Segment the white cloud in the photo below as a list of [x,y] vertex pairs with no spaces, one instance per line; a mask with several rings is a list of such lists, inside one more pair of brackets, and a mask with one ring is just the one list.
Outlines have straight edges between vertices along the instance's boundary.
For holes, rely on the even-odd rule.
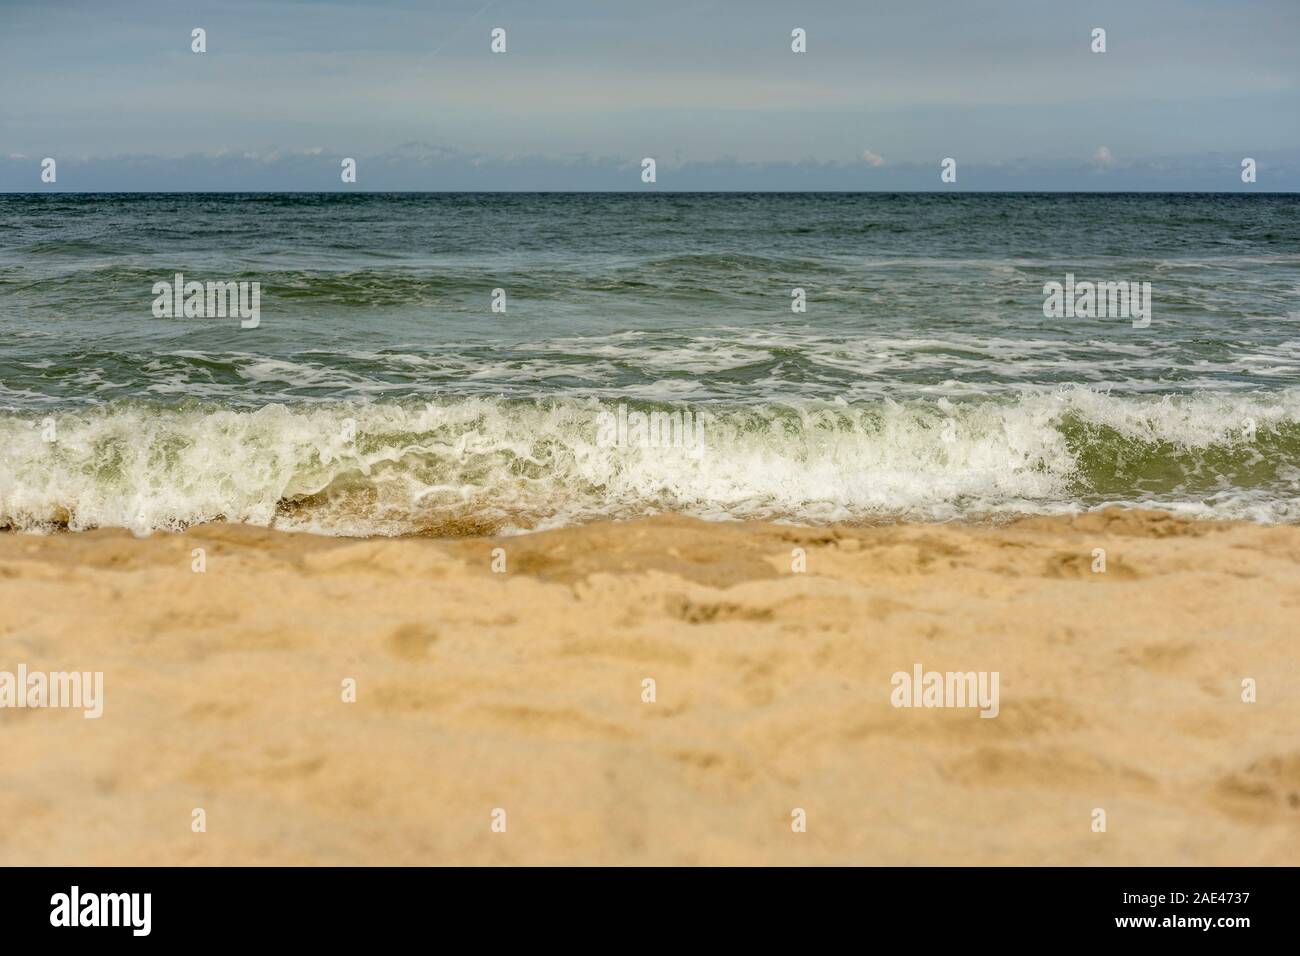
[[1111,167],[1114,161],[1113,155],[1111,150],[1108,146],[1099,145],[1094,153],[1092,159],[1093,165],[1100,169],[1105,169]]
[[879,168],[885,164],[885,160],[883,156],[869,149],[863,152],[861,159],[874,168]]

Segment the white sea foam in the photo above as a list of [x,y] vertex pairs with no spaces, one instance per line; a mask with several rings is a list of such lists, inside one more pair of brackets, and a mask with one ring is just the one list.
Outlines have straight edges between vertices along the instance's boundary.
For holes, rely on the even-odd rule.
[[763,406],[697,405],[709,415],[702,455],[685,448],[602,447],[596,436],[597,413],[612,406],[588,399],[523,402],[471,397],[440,403],[270,405],[254,410],[119,404],[51,415],[56,438],[47,442],[41,413],[0,416],[0,523],[20,529],[122,527],[141,533],[215,519],[343,535],[392,534],[465,528],[509,531],[671,510],[716,519],[761,517],[813,522],[862,520],[887,515],[937,519],[994,514],[1064,512],[1113,502],[1156,505],[1191,514],[1271,521],[1300,519],[1300,392],[1218,393],[1160,399],[1126,396],[1073,386],[1004,400],[829,402]]

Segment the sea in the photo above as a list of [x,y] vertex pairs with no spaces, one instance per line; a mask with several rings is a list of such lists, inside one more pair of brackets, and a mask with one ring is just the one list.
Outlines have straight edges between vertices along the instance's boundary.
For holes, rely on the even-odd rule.
[[[1131,505],[1195,517],[1290,523],[1300,519],[1300,194],[681,193],[0,194],[0,528],[40,532],[115,527],[141,534],[217,520],[344,536],[502,534],[666,513],[793,522],[995,521]],[[245,283],[255,320],[209,308],[206,283]],[[190,315],[170,285],[201,284]],[[1054,283],[1069,294],[1069,309],[1048,307]],[[1090,307],[1079,295],[1092,284],[1105,289]]]

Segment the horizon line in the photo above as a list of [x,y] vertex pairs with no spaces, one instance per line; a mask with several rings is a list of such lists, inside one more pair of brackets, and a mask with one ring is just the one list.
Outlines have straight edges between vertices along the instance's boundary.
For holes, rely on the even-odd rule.
[[1124,189],[1115,190],[1089,189],[1018,190],[957,188],[951,189],[896,190],[878,189],[857,190],[845,189],[711,189],[690,190],[642,189],[620,190],[612,189],[590,190],[556,189],[505,189],[485,190],[471,189],[417,190],[331,189],[310,190],[236,190],[232,189],[162,190],[0,190],[0,196],[139,196],[224,195],[306,195],[329,196],[366,195],[564,195],[582,196],[617,195],[622,196],[671,195],[1002,195],[1199,195],[1222,196],[1298,196],[1300,190],[1209,190],[1187,189],[1166,190]]

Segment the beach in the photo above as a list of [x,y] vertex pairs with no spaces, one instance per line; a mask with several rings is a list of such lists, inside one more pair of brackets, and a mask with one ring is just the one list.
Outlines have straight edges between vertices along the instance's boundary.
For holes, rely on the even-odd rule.
[[[1,709],[0,864],[71,865],[813,864],[956,865],[1280,865],[1300,858],[1300,527],[1178,518],[1155,510],[1110,508],[1092,513],[991,522],[801,525],[659,516],[502,537],[329,538],[219,522],[138,537],[123,529],[0,535],[1,669],[103,672],[102,715],[39,707]],[[894,707],[891,677],[916,669],[999,674],[997,715],[968,706]]]
[[11,332],[0,341],[0,864],[1249,865],[1300,861],[1300,340],[1293,312],[1300,275],[1295,195],[1024,193],[311,193],[41,194],[0,196],[0,293]]

